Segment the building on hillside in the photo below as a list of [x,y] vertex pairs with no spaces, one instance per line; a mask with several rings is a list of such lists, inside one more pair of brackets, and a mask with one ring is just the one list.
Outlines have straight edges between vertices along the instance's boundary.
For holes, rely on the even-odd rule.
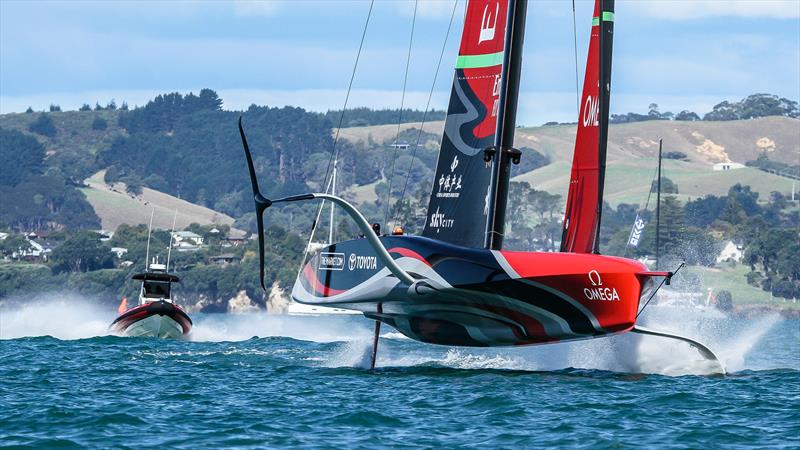
[[96,232],[99,236],[99,240],[102,242],[106,242],[111,240],[114,236],[114,232],[113,231],[103,230],[97,230]]
[[2,241],[9,237],[9,233],[1,232],[0,232],[0,241]]
[[128,249],[127,248],[117,247],[111,247],[110,252],[114,253],[118,259],[121,259],[124,255],[128,253]]
[[232,247],[230,246],[236,247],[243,246],[246,241],[247,240],[243,237],[236,237],[230,236],[225,239],[225,242],[221,245],[224,247]]
[[743,248],[737,245],[732,241],[727,241],[719,254],[716,258],[716,263],[720,263],[732,261],[737,263],[742,261],[744,254]]
[[744,164],[731,162],[723,162],[714,164],[713,169],[715,171],[727,171],[741,169],[746,167]]
[[49,256],[52,252],[52,249],[44,246],[33,240],[28,239],[29,247],[26,249],[21,249],[12,253],[12,259],[20,259],[30,261],[37,261],[35,260],[47,261]]
[[209,260],[212,264],[218,265],[225,266],[239,262],[239,258],[234,254],[226,253],[228,254],[223,254],[215,256],[210,257]]
[[204,238],[196,233],[189,231],[180,231],[176,232],[172,232],[173,247],[182,248],[186,248],[187,246],[198,247],[202,246],[204,243]]

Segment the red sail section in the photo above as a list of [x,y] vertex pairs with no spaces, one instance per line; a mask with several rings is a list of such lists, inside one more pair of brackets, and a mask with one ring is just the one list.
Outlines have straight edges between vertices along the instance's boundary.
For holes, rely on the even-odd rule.
[[563,226],[561,252],[592,253],[596,248],[595,241],[599,225],[600,213],[599,209],[602,204],[600,183],[601,179],[600,149],[599,142],[601,120],[600,115],[599,83],[600,73],[600,0],[596,0],[595,5],[580,111],[565,215]]
[[508,0],[470,0],[467,4],[464,27],[443,136],[423,235],[455,244],[471,247],[484,247],[488,192],[492,171],[483,159],[483,150],[494,145],[500,94],[500,82],[505,44],[505,35],[508,12]]

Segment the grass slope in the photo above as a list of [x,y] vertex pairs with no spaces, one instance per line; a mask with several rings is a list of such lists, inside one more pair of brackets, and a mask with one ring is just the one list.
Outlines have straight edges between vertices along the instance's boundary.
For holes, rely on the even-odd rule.
[[105,171],[100,171],[84,181],[89,186],[81,189],[101,220],[101,224],[104,229],[113,230],[121,224],[148,224],[150,217],[151,211],[155,210],[153,224],[155,228],[171,229],[175,211],[177,211],[176,229],[181,229],[192,223],[198,223],[202,225],[213,224],[221,224],[232,225],[235,220],[231,217],[215,211],[148,188],[144,188],[142,194],[138,196],[127,195],[124,183],[117,183],[112,186],[106,184],[103,180]]
[[[764,151],[773,160],[796,164],[800,161],[800,120],[783,117],[767,117],[751,120],[716,122],[696,122],[654,121],[611,125],[609,133],[608,168],[606,178],[605,197],[611,204],[628,203],[645,204],[650,184],[654,177],[659,138],[664,139],[664,151],[680,151],[687,155],[687,161],[665,160],[663,174],[678,184],[682,201],[710,194],[723,195],[735,183],[749,184],[763,198],[767,198],[772,190],[790,194],[792,187],[791,180],[750,168],[726,172],[712,171],[713,165],[718,162],[730,161],[743,163],[757,158]],[[527,181],[535,188],[565,195],[568,183],[575,137],[576,125],[557,125],[516,129],[515,146],[533,148],[549,156],[553,162],[547,166],[515,177],[514,181]],[[353,141],[366,141],[370,138],[379,143],[393,138],[397,130],[396,126],[377,126],[342,129],[341,137]],[[425,131],[441,135],[444,121],[426,123]],[[401,130],[413,127],[419,124],[403,124]]]

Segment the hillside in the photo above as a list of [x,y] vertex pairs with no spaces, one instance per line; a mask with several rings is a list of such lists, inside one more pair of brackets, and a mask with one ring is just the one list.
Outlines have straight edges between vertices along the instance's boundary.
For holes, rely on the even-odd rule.
[[151,211],[155,211],[153,218],[153,224],[154,228],[171,229],[175,212],[177,211],[176,228],[182,229],[193,223],[197,223],[201,225],[233,225],[234,219],[228,215],[206,208],[149,188],[143,188],[141,194],[134,196],[127,193],[124,183],[107,184],[103,179],[106,171],[102,170],[84,181],[87,186],[81,190],[100,218],[103,229],[114,230],[122,223],[133,225],[149,223]]
[[[794,164],[800,163],[800,120],[784,117],[768,117],[758,119],[716,122],[653,121],[610,125],[609,137],[608,171],[606,181],[606,198],[613,204],[624,202],[644,202],[650,182],[654,177],[659,138],[664,139],[664,151],[684,152],[687,156],[686,161],[664,160],[664,175],[677,183],[683,198],[696,197],[711,194],[722,195],[735,183],[748,184],[765,199],[771,191],[790,193],[792,188],[791,180],[750,168],[724,172],[712,170],[714,163],[729,161],[743,163],[756,158],[765,151],[771,160]],[[575,125],[557,125],[517,129],[516,146],[533,148],[549,156],[553,164],[515,177],[514,181],[527,181],[535,188],[564,195],[567,187],[575,136]],[[380,143],[393,138],[397,126],[381,125],[368,127],[355,127],[342,130],[341,136],[352,142],[372,140]],[[444,125],[443,121],[425,123],[425,131],[440,135]],[[409,123],[402,126],[402,130],[413,128],[420,124]]]
[[[171,226],[172,211],[179,209],[178,227],[190,222],[227,224],[236,219],[242,220],[240,227],[252,228],[249,192],[235,124],[239,114],[243,114],[263,189],[275,196],[316,188],[326,170],[333,132],[324,116],[297,108],[252,107],[243,113],[220,110],[221,101],[212,90],[203,90],[199,96],[167,94],[133,111],[107,110],[0,115],[0,128],[16,130],[39,141],[46,151],[44,172],[77,185],[86,180],[81,190],[96,211],[104,228],[112,228],[121,223],[143,223],[148,219],[150,207],[156,206],[158,226]],[[774,190],[789,194],[793,186],[790,180],[750,168],[726,172],[712,171],[713,164],[725,161],[744,163],[766,153],[771,161],[797,164],[800,159],[800,120],[776,116],[756,119],[724,121],[651,121],[611,125],[610,129],[606,199],[612,203],[644,203],[653,175],[658,138],[663,138],[665,152],[684,152],[685,160],[665,160],[664,175],[677,183],[683,200],[710,194],[723,195],[735,183],[749,184],[764,200]],[[397,196],[410,163],[408,152],[388,148],[398,132],[395,124],[345,128],[341,129],[339,191],[368,208],[384,185],[397,152],[393,195]],[[551,164],[526,173],[516,166],[513,180],[528,182],[537,189],[564,195],[567,186],[576,126],[556,125],[517,129],[516,146],[533,149],[550,158]],[[426,122],[424,151],[418,151],[409,188],[416,193],[427,190],[444,121]],[[304,229],[310,224],[310,216],[277,209],[272,220]],[[46,116],[52,121],[55,131],[50,135],[30,132],[31,125]],[[401,124],[400,141],[414,143],[419,122]],[[124,183],[142,186],[142,194],[133,198],[125,192]],[[106,182],[121,183],[118,188],[106,186]]]

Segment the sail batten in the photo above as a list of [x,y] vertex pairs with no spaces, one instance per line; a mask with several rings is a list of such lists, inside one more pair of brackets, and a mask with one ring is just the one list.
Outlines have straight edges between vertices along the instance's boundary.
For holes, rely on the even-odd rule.
[[614,0],[596,0],[592,23],[592,27],[582,96],[578,121],[576,139],[562,235],[561,251],[580,253],[599,253],[599,236],[602,207],[607,147],[611,65],[611,55],[613,38]]

